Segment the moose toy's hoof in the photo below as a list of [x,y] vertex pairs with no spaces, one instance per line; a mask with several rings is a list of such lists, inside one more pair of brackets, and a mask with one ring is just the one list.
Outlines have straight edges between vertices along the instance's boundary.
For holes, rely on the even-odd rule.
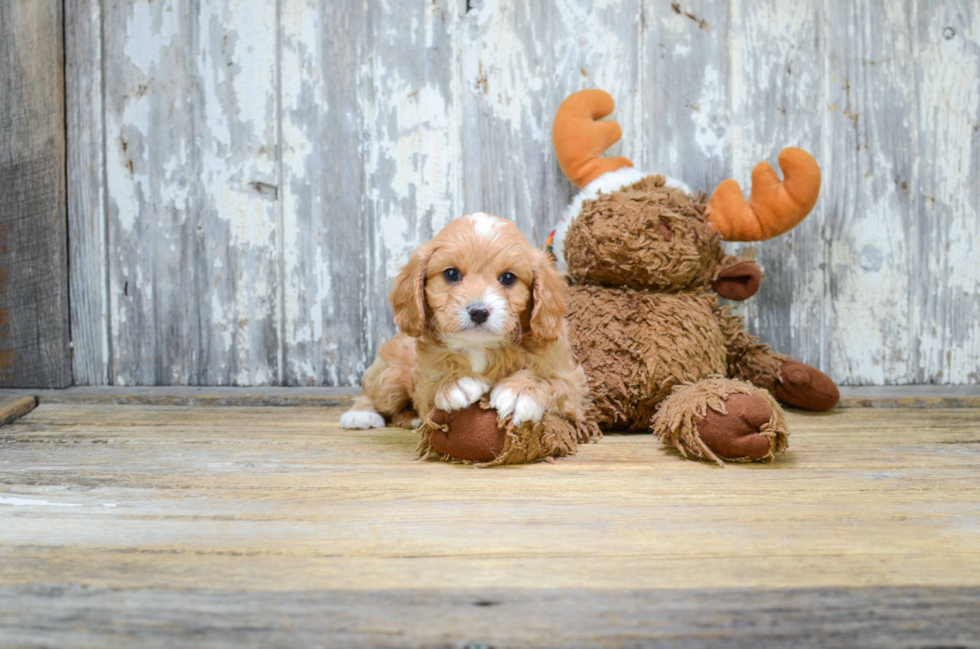
[[839,391],[837,385],[825,374],[816,368],[794,360],[787,360],[780,368],[781,378],[775,385],[773,392],[774,396],[781,401],[790,405],[813,411],[824,411],[833,408],[839,401]]
[[698,431],[703,442],[719,457],[758,460],[771,455],[773,442],[771,438],[761,434],[760,429],[770,420],[772,408],[765,398],[754,394],[731,394],[725,402],[727,415],[708,409],[706,416],[698,420]]
[[430,438],[431,448],[438,453],[457,460],[465,460],[477,462],[487,462],[496,458],[504,448],[505,431],[498,426],[497,412],[492,409],[484,409],[477,403],[465,409],[448,412],[441,410],[433,411],[430,418],[434,424],[445,425],[448,430],[441,428],[433,431]]

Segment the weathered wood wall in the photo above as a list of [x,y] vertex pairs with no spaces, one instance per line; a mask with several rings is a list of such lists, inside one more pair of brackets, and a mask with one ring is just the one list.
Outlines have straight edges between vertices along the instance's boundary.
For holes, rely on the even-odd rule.
[[639,0],[510,2],[505,0],[128,0],[67,0],[72,322],[75,380],[83,384],[354,384],[393,327],[385,297],[390,280],[415,246],[459,214],[482,209],[515,220],[532,240],[541,243],[572,193],[550,150],[550,121],[562,97],[584,87],[600,87],[614,94],[625,136],[618,148],[642,168],[682,177],[697,189],[710,190],[726,176],[747,183],[751,167],[790,144],[809,148],[824,167],[825,191],[812,217],[778,241],[737,247],[760,258],[769,276],[758,296],[743,308],[750,328],[779,348],[823,368],[842,383],[977,383],[980,338],[980,4],[975,0]]
[[62,0],[5,0],[0,3],[0,387],[65,387],[71,383],[67,230],[66,215],[64,54]]

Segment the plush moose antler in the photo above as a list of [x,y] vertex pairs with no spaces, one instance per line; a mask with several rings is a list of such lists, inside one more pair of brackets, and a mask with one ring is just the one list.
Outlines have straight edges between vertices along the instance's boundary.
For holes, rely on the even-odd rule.
[[790,230],[801,222],[812,210],[818,197],[821,183],[821,172],[813,157],[804,150],[790,147],[782,150],[777,160],[786,178],[781,182],[770,164],[764,161],[755,167],[752,174],[752,186],[750,200],[746,201],[738,184],[730,179],[724,181],[718,186],[708,202],[707,215],[712,225],[727,241],[761,241],[775,237]]
[[553,126],[553,144],[559,164],[569,180],[579,187],[584,187],[604,173],[625,167],[633,167],[632,161],[624,157],[602,158],[602,153],[622,137],[620,125],[614,121],[597,121],[611,114],[615,106],[614,99],[605,91],[593,89],[576,92],[565,99],[555,115]]
[[[786,177],[782,183],[769,163],[763,161],[753,169],[751,197],[747,202],[739,185],[732,179],[725,180],[718,186],[708,202],[707,211],[709,220],[724,239],[731,241],[762,241],[785,233],[800,223],[814,207],[819,194],[821,179],[820,167],[807,152],[798,148],[786,148],[779,155],[779,165]],[[621,128],[615,121],[599,121],[613,111],[615,104],[611,96],[601,89],[578,91],[566,98],[557,111],[553,126],[553,143],[559,163],[566,176],[579,187],[584,187],[605,173],[634,165],[625,157],[602,158],[602,152],[621,138]]]

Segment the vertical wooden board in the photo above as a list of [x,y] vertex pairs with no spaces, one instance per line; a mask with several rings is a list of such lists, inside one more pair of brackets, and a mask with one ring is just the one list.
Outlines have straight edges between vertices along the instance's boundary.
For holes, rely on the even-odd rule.
[[[753,166],[765,160],[778,169],[777,156],[784,147],[795,146],[808,150],[821,164],[826,164],[821,138],[824,107],[822,46],[823,30],[821,3],[816,0],[788,3],[777,0],[741,0],[731,3],[731,24],[727,43],[730,70],[732,175],[748,196]],[[767,275],[758,294],[736,309],[746,317],[747,328],[779,351],[829,370],[822,344],[824,289],[824,243],[820,230],[828,202],[826,189],[812,214],[792,232],[767,242],[730,245],[732,253],[756,258]]]
[[106,385],[111,377],[108,320],[108,274],[106,250],[102,76],[102,12],[99,0],[65,0],[65,12],[67,159],[68,229],[72,354],[72,371],[74,382],[80,385]]
[[695,191],[710,191],[731,174],[731,136],[728,40],[729,24],[729,3],[725,0],[690,0],[679,2],[672,0],[648,0],[645,5],[645,26],[640,53],[642,57],[642,96],[640,113],[644,144],[640,160],[633,160],[642,170],[668,175],[683,181]]
[[827,93],[825,112],[827,128],[823,207],[829,236],[830,283],[825,319],[832,377],[845,384],[905,383],[914,380],[911,373],[914,336],[909,300],[916,284],[926,278],[913,276],[915,225],[912,210],[916,159],[915,144],[913,61],[914,53],[910,39],[910,3],[837,0],[827,3],[829,26],[826,37]]
[[282,11],[283,188],[283,224],[285,295],[284,367],[286,384],[356,385],[382,341],[395,332],[387,297],[390,282],[414,249],[459,213],[458,122],[454,97],[454,2],[394,3],[321,2],[312,11],[306,2],[285,0]]
[[910,185],[916,193],[913,215],[917,240],[911,272],[914,284],[914,382],[963,384],[980,382],[980,195],[980,4],[967,0],[946,0],[917,4],[912,20],[917,107],[916,182]]
[[261,384],[277,381],[277,219],[276,6],[274,1],[223,0],[201,4],[192,0],[137,0],[104,6],[106,153],[110,279],[109,288],[114,384]]
[[595,87],[608,91],[618,104],[613,117],[623,126],[624,141],[610,152],[638,159],[643,137],[636,118],[639,101],[640,35],[642,27],[642,4],[637,0],[613,3],[595,3],[584,0],[555,3],[513,3],[487,0],[468,3],[459,34],[460,86],[464,212],[486,211],[513,220],[535,245],[542,245],[572,198],[574,187],[564,178],[555,158],[551,141],[551,123],[561,100],[576,90]]
[[0,385],[10,387],[65,387],[71,383],[66,226],[63,14],[61,0],[16,0],[0,4]]
[[303,0],[282,0],[280,19],[282,165],[283,327],[282,336],[283,354],[282,381],[289,385],[337,385],[362,368],[366,345],[364,314],[366,295],[366,258],[370,252],[360,207],[363,188],[357,94],[359,66],[364,51],[365,21],[360,2],[323,0],[311,5]]
[[[366,51],[359,68],[358,110],[361,117],[362,151],[365,174],[363,210],[371,252],[368,256],[365,317],[366,337],[362,369],[371,363],[380,343],[396,332],[388,299],[389,285],[416,247],[436,234],[444,225],[461,214],[460,136],[457,92],[456,35],[460,3],[456,0],[428,0],[416,3],[369,3]],[[361,375],[345,377],[344,384],[357,383]]]

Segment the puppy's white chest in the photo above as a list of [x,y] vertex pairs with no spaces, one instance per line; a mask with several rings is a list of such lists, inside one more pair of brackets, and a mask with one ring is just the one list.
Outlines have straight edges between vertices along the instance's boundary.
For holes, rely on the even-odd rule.
[[485,373],[488,363],[487,355],[485,350],[479,349],[481,350],[472,350],[467,352],[467,355],[470,362],[472,371],[479,374]]

